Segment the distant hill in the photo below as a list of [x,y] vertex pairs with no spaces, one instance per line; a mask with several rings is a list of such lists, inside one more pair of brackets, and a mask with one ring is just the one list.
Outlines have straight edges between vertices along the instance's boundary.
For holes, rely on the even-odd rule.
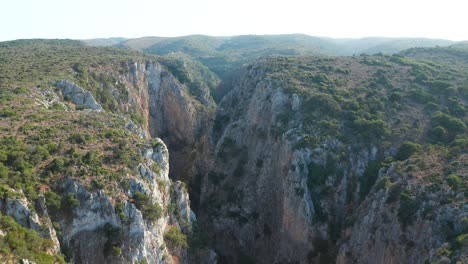
[[317,37],[301,34],[289,34],[287,35],[247,35],[218,37],[203,35],[193,35],[177,37],[146,37],[130,39],[117,38],[103,39],[93,39],[84,41],[87,45],[96,46],[112,46],[139,51],[151,54],[162,55],[177,53],[184,53],[199,61],[224,80],[231,76],[234,70],[261,57],[281,55],[286,56],[347,56],[358,55],[362,53],[371,54],[381,53],[386,54],[394,54],[410,48],[419,47],[442,47],[452,45],[457,42],[439,39],[409,38],[389,38],[379,37],[352,39],[338,39],[323,37]]
[[447,66],[454,66],[460,68],[467,69],[468,61],[468,43],[461,43],[447,47],[423,48],[413,48],[405,50],[399,53],[401,55],[421,60],[424,60],[433,62]]
[[350,55],[362,53],[374,54],[377,53],[390,54],[397,53],[403,50],[415,47],[429,47],[457,45],[468,45],[468,42],[457,42],[441,39],[415,38],[391,38],[381,37],[351,38],[339,38],[317,37],[301,34],[285,34],[283,35],[246,35],[218,37],[203,35],[193,35],[177,37],[153,37],[153,36],[129,39],[123,38],[103,38],[83,40],[86,44],[93,46],[113,46],[126,47],[132,49],[161,55],[173,52],[184,52],[190,55],[213,55],[213,53],[237,50],[239,53],[252,52],[260,50],[266,51],[270,51],[271,55],[279,54],[282,55],[296,55],[306,53],[310,53],[328,55]]
[[348,39],[332,39],[333,42],[340,46],[340,50],[339,55],[348,55],[364,53],[371,54],[381,53],[386,54],[393,54],[409,48],[418,47],[425,47],[448,46],[454,44],[455,42],[449,40],[439,39],[413,38],[394,38],[374,37],[372,38]]
[[81,40],[87,44],[87,45],[100,47],[105,46],[113,46],[125,41],[128,38],[117,37],[113,37],[115,38],[100,38]]
[[193,35],[189,36],[168,38],[148,37],[136,39],[132,39],[119,43],[118,46],[141,51],[151,54],[164,55],[180,52],[194,57],[223,79],[235,69],[262,56],[283,55],[290,55],[294,56],[305,55],[332,55],[337,54],[338,50],[335,44],[324,38],[313,37],[305,35],[248,35],[229,37],[216,37],[201,35]]

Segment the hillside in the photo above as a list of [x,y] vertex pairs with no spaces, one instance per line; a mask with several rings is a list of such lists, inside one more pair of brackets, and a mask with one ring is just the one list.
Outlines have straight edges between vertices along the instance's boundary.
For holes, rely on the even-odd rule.
[[282,263],[287,262],[310,263],[416,263],[446,259],[466,261],[466,246],[459,242],[464,239],[466,216],[467,158],[466,131],[466,96],[467,80],[465,70],[395,55],[390,56],[271,58],[261,60],[247,67],[232,89],[220,102],[212,130],[212,160],[204,163],[209,165],[200,188],[199,219],[210,232],[212,244],[226,263]]
[[[76,263],[145,263],[173,262],[172,256],[180,261],[187,259],[187,236],[191,234],[194,218],[184,183],[169,180],[169,155],[166,145],[159,139],[150,137],[158,118],[149,120],[159,96],[172,95],[161,91],[168,86],[187,96],[187,106],[205,107],[190,96],[187,87],[179,83],[156,59],[139,53],[112,48],[91,48],[76,41],[60,40],[23,40],[0,43],[1,98],[0,115],[1,145],[0,150],[1,228],[2,232],[0,260],[4,263],[17,263],[21,259],[28,259],[38,263],[51,263],[69,261]],[[156,95],[150,95],[156,87],[160,92]]]
[[[235,71],[243,65],[253,61],[260,57],[276,55],[296,56],[313,55],[339,55],[343,56],[358,55],[362,53],[373,54],[379,53],[388,54],[393,54],[409,48],[420,47],[448,46],[455,43],[449,40],[406,38],[373,38],[351,39],[337,39],[296,34],[288,35],[246,35],[226,37],[216,37],[201,35],[165,38],[166,37],[147,37],[125,40],[117,44],[113,39],[109,39],[109,46],[115,42],[116,46],[145,52],[145,53],[162,55],[180,52],[188,55],[198,60],[224,80],[229,79]],[[91,45],[104,43],[102,39],[85,41]]]
[[[341,50],[371,49],[367,44],[335,41],[302,35],[218,37],[196,35],[191,37],[130,39],[119,43],[117,47],[93,47],[74,40],[23,40],[0,43],[0,262],[17,263],[23,259],[41,263],[423,263],[463,263],[468,261],[468,170],[467,104],[468,100],[468,52],[461,43],[452,47],[413,48],[391,55],[336,56]],[[95,40],[94,45],[112,44],[114,40]],[[375,39],[380,47],[388,42]],[[430,45],[432,41],[415,42]]]
[[405,50],[400,53],[401,55],[431,62],[433,62],[453,68],[462,69],[466,70],[468,63],[468,45],[464,44],[458,44],[447,47],[427,48],[413,48]]

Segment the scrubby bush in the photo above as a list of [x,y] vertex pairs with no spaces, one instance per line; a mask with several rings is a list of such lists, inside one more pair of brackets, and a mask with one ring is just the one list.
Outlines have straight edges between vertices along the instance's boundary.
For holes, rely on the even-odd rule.
[[365,137],[376,138],[380,138],[380,137],[389,135],[390,133],[389,124],[384,121],[380,119],[370,119],[370,120],[362,118],[357,118],[357,119],[353,121],[350,125],[350,126],[353,130],[359,134],[360,134]]
[[[449,115],[440,111],[434,113],[431,117],[431,124],[433,128],[430,134],[433,140],[440,141],[449,142],[453,140],[456,136],[465,132],[466,130],[466,126],[464,122],[458,118]],[[442,128],[444,129],[444,133],[442,133]]]
[[411,155],[420,150],[421,150],[422,146],[419,144],[413,142],[407,141],[405,141],[400,147],[395,157],[398,160],[403,160],[408,159]]
[[0,118],[7,118],[14,117],[18,114],[16,112],[10,109],[2,109],[4,110],[0,110]]
[[48,169],[53,173],[59,173],[63,171],[65,167],[65,163],[63,159],[61,158],[54,158],[50,164],[48,165]]
[[453,190],[457,190],[463,186],[463,181],[461,177],[455,174],[449,174],[451,175],[447,176],[446,180],[448,184]]
[[76,134],[72,134],[68,139],[70,143],[79,144],[87,144],[92,142],[93,140],[94,142],[94,138],[92,135],[83,133],[74,133]]
[[72,210],[80,205],[79,201],[76,197],[74,193],[69,193],[65,196],[64,201],[64,205],[66,209],[71,210]]
[[167,244],[172,248],[186,248],[188,247],[186,235],[183,234],[180,230],[180,229],[174,226],[172,226],[164,233],[164,238]]
[[28,229],[21,226],[10,216],[2,216],[0,213],[0,230],[3,230],[6,234],[0,237],[0,255],[2,256],[2,260],[10,259],[12,263],[18,263],[20,259],[28,259],[37,263],[65,263],[64,259],[60,256],[48,254],[47,251],[51,250],[54,245],[52,240],[41,238],[37,232],[31,229]]
[[304,102],[302,106],[302,112],[308,113],[309,112],[318,110],[322,113],[327,115],[334,116],[339,113],[340,109],[341,109],[339,104],[338,103],[331,95],[323,93],[319,93],[315,94]]
[[47,208],[48,208],[50,212],[58,212],[61,208],[61,197],[56,193],[52,191],[47,191],[49,192],[46,192],[44,196],[45,196]]
[[405,226],[409,225],[413,223],[416,217],[417,210],[419,209],[419,203],[416,198],[412,196],[408,190],[406,190],[400,193],[400,205],[398,211],[398,217],[401,223]]
[[136,207],[142,212],[143,216],[144,217],[148,220],[153,222],[159,219],[162,215],[162,210],[161,206],[157,203],[152,203],[152,202],[149,196],[144,193],[140,192],[137,192],[133,195],[133,199]]

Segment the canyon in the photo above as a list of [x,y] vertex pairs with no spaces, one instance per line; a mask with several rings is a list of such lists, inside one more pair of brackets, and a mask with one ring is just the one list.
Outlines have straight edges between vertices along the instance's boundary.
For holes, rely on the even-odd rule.
[[[413,48],[391,55],[338,56],[329,54],[289,56],[273,54],[245,61],[239,57],[230,64],[210,64],[208,54],[181,52],[154,55],[115,47],[89,47],[78,41],[31,40],[0,43],[2,103],[0,123],[3,147],[0,151],[1,192],[2,238],[8,236],[7,217],[49,241],[41,254],[57,257],[51,262],[100,263],[460,263],[467,261],[467,235],[468,230],[466,108],[468,83],[466,77],[468,52],[462,47]],[[49,264],[32,253],[19,251],[12,246],[8,254],[0,254],[2,262],[15,263],[20,260]],[[37,159],[40,148],[48,150]],[[23,164],[14,152],[22,153]]]

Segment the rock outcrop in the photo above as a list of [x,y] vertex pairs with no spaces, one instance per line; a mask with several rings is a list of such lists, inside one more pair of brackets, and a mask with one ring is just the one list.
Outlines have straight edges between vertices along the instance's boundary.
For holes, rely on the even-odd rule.
[[[60,221],[63,246],[72,250],[73,263],[133,263],[144,260],[150,263],[172,263],[169,252],[164,244],[164,234],[167,226],[175,224],[182,226],[182,223],[177,222],[178,218],[167,214],[167,209],[170,203],[182,199],[186,199],[188,195],[186,191],[178,193],[174,196],[170,197],[170,190],[173,185],[168,176],[169,170],[168,151],[164,143],[159,139],[154,139],[143,148],[142,153],[146,161],[138,166],[139,177],[129,178],[129,188],[121,191],[130,199],[121,201],[118,209],[112,200],[113,198],[101,191],[91,192],[77,182],[71,179],[65,180],[58,186],[62,193],[75,196],[79,204],[76,208],[71,208],[69,217],[65,217]],[[161,208],[161,216],[157,219],[147,219],[144,213],[136,207],[134,200],[137,193],[143,194],[148,197],[150,202]],[[178,256],[179,263],[186,263],[188,259],[185,252]],[[191,226],[190,219],[184,218],[184,226]],[[156,172],[152,168],[156,166],[160,169]],[[173,224],[170,219],[177,219]],[[175,183],[175,187],[181,183]]]
[[[168,226],[175,227],[188,235],[192,228],[192,223],[196,218],[190,208],[190,201],[187,191],[181,182],[172,183],[169,177],[169,154],[166,146],[162,140],[155,138],[145,144],[142,149],[143,162],[136,167],[137,175],[128,175],[126,179],[128,186],[110,194],[100,190],[93,190],[85,186],[78,180],[71,178],[65,178],[57,184],[57,191],[66,197],[64,201],[62,211],[54,213],[54,221],[58,221],[60,228],[60,238],[57,237],[55,230],[52,226],[46,203],[42,195],[38,198],[36,206],[38,213],[30,209],[32,205],[25,199],[13,199],[7,198],[0,201],[0,209],[6,214],[14,218],[20,225],[37,231],[43,237],[51,239],[55,244],[54,250],[51,254],[59,253],[60,249],[70,257],[70,261],[74,263],[134,263],[144,261],[148,263],[188,263],[188,256],[185,248],[178,249],[177,252],[170,252],[166,246],[164,235]],[[147,203],[155,205],[156,215],[149,218],[146,211],[138,207],[137,195],[148,198]],[[172,212],[168,209],[170,204],[176,204],[177,210]],[[177,254],[173,259],[172,253]]]
[[102,106],[98,103],[90,92],[85,90],[74,83],[67,80],[62,80],[52,83],[57,87],[61,89],[62,96],[65,98],[69,98],[72,102],[76,104],[92,110],[99,111],[103,110]]
[[[35,230],[37,232],[43,237],[52,240],[53,244],[51,248],[50,254],[58,254],[60,251],[60,244],[57,237],[55,229],[53,227],[45,206],[45,202],[43,197],[39,195],[36,205],[30,204],[26,198],[7,198],[0,200],[0,209],[3,213],[12,217],[19,224],[24,227]],[[30,208],[37,208],[37,212],[32,209]],[[18,194],[19,197],[22,194]]]

